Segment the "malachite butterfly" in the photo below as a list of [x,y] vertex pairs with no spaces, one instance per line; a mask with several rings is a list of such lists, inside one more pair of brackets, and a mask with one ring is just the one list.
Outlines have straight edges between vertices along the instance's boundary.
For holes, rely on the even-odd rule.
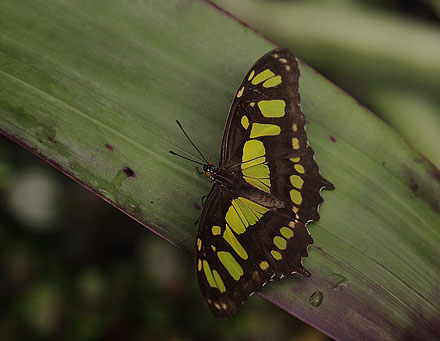
[[244,78],[233,100],[224,130],[219,168],[210,163],[204,165],[205,175],[213,182],[213,186],[204,204],[199,222],[195,259],[199,285],[203,296],[211,312],[218,318],[230,318],[236,313],[240,305],[253,293],[261,289],[268,281],[279,279],[294,272],[309,276],[309,272],[302,266],[302,258],[307,256],[307,248],[313,241],[306,227],[307,222],[319,220],[318,207],[323,201],[320,192],[323,188],[334,189],[333,185],[322,177],[314,158],[314,152],[308,143],[305,128],[305,118],[301,110],[298,86],[299,72],[296,57],[287,49],[280,48],[267,53],[255,63]]

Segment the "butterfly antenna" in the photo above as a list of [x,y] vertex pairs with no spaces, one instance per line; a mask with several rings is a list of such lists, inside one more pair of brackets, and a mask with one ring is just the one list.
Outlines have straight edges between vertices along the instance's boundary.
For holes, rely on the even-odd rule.
[[203,166],[204,164],[200,162],[189,158],[179,154],[172,151],[169,151],[171,154],[182,158],[187,160],[198,164]]
[[187,134],[178,120],[176,120],[177,123],[180,128],[189,141],[197,151],[203,159],[207,165],[208,164],[210,163],[208,161],[201,152],[192,141]]

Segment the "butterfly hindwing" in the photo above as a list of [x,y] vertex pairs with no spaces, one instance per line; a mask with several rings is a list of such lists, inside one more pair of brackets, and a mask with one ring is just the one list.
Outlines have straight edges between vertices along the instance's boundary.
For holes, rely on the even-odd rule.
[[274,211],[252,202],[246,198],[234,196],[232,192],[215,184],[206,201],[204,210],[201,217],[196,245],[196,260],[199,285],[209,308],[216,317],[227,318],[232,317],[249,295],[260,289],[271,279],[279,279],[286,275],[296,272],[307,274],[301,263],[301,258],[307,256],[307,246],[313,242],[304,225]]
[[233,197],[228,191],[218,185],[214,185],[213,189],[207,197],[199,224],[199,231],[196,244],[196,260],[199,285],[207,305],[216,317],[225,318],[233,316],[242,302],[248,297],[255,287],[268,280],[272,274],[264,271],[259,271],[256,280],[251,275],[256,269],[251,259],[258,259],[258,246],[247,243],[228,226],[226,226],[226,215],[232,205]]

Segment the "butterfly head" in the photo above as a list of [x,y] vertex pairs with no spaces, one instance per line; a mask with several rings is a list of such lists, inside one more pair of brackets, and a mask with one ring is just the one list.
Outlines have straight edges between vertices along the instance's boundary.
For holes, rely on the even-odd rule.
[[208,163],[203,166],[203,169],[206,177],[212,182],[214,181],[215,174],[216,172],[216,168],[213,163]]

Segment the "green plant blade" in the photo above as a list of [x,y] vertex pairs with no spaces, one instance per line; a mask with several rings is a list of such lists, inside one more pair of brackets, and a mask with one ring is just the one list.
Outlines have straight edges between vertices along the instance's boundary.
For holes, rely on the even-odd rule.
[[[245,0],[241,1],[225,0],[215,0],[216,3],[262,32],[276,38],[286,45],[294,44],[298,53],[310,63],[326,67],[337,67],[346,72],[353,72],[364,81],[371,80],[385,73],[389,80],[401,83],[409,82],[419,84],[428,91],[435,93],[439,91],[440,63],[438,56],[440,52],[440,39],[438,25],[414,21],[393,13],[374,10],[353,1],[335,3],[330,1],[289,1]],[[375,67],[370,67],[373,62]]]
[[[202,195],[209,191],[210,184],[198,174],[193,165],[169,154],[169,149],[187,155],[196,155],[174,122],[179,119],[208,158],[217,162],[223,127],[231,100],[241,79],[253,62],[270,49],[272,45],[207,2],[178,0],[138,2],[108,1],[104,5],[91,1],[5,1],[0,4],[3,19],[0,23],[0,128],[2,132],[29,148],[155,232],[181,248],[192,252]],[[301,63],[300,85],[303,110],[308,120],[307,131],[321,171],[337,188],[332,192],[323,192],[325,201],[321,208],[321,222],[308,225],[315,242],[303,264],[313,274],[310,279],[292,277],[267,286],[261,295],[293,314],[336,338],[396,339],[413,335],[428,338],[438,337],[439,297],[436,292],[440,276],[439,246],[440,172],[408,145],[389,127],[307,66]]]
[[414,146],[439,168],[440,164],[440,151],[438,147],[440,132],[440,103],[437,96],[440,91],[440,26],[433,23],[388,10],[384,1],[380,5],[355,1],[292,1],[244,0],[240,1],[228,0],[215,0],[215,2],[274,40],[292,49],[295,54],[340,85],[354,91],[358,98],[404,136]]

